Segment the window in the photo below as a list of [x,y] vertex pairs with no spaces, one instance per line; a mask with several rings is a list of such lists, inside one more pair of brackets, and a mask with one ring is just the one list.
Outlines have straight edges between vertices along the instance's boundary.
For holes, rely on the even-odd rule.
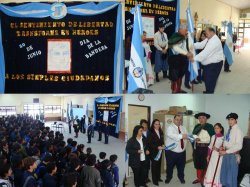
[[38,114],[39,115],[44,113],[44,109],[43,104],[37,103],[38,104],[31,103],[33,104],[24,104],[23,111],[25,113],[29,115],[34,117]]
[[47,113],[60,114],[61,112],[61,106],[59,105],[46,105],[45,108],[45,113]]
[[16,115],[16,107],[14,106],[0,106],[0,116],[12,115]]

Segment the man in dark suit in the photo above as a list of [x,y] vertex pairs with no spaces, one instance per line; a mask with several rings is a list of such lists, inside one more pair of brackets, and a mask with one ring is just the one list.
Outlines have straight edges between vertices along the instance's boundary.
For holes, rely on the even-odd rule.
[[104,126],[100,123],[97,123],[98,130],[98,134],[99,136],[98,141],[102,141],[102,126]]
[[104,131],[105,137],[105,144],[108,144],[109,133],[110,129],[108,122],[106,122]]
[[89,122],[87,130],[88,142],[86,143],[91,143],[91,139],[93,131],[93,125],[89,119]]

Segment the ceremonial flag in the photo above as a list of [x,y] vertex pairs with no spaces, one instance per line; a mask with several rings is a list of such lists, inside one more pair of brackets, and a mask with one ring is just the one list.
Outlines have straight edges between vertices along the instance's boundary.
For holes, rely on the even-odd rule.
[[70,107],[70,117],[73,118],[73,111],[72,102],[71,100]]
[[165,147],[165,150],[172,150],[177,147],[177,144],[175,143],[174,143],[170,144],[170,145]]
[[88,102],[86,106],[85,117],[86,115],[85,120],[85,126],[84,126],[87,130],[88,124],[88,119],[89,121],[88,114]]
[[177,0],[177,4],[176,7],[177,5],[176,10],[176,22],[175,25],[176,23],[175,28],[175,32],[178,32],[180,25],[180,0]]
[[143,5],[136,5],[131,11],[134,15],[134,21],[132,38],[131,47],[131,54],[129,67],[128,84],[128,93],[132,93],[134,91],[138,88],[142,88],[146,89],[147,87],[146,74],[146,66],[144,60],[144,54],[141,37],[143,32],[142,24],[142,20],[140,8]]
[[233,37],[232,22],[230,21],[227,25],[227,36],[226,41],[224,47],[224,54],[229,65],[232,65],[234,60],[233,57]]
[[[190,7],[190,5],[189,5],[186,11],[187,20],[188,26],[188,38],[189,46],[189,50],[194,56],[196,55],[194,47],[194,39],[192,35],[193,32],[194,34],[194,26],[191,12]],[[198,63],[196,62],[192,62],[194,63],[189,62],[189,66],[188,69],[190,73],[190,81],[192,81],[197,78],[198,74]]]

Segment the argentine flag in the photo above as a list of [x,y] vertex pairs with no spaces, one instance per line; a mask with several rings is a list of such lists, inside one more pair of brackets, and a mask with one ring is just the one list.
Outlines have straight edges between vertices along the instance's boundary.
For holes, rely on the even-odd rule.
[[[190,48],[189,46],[189,50],[194,56],[196,55],[194,47],[194,40],[191,34],[194,33],[194,26],[191,12],[190,7],[189,5],[186,11],[187,20],[188,26],[188,41]],[[197,78],[198,74],[198,70],[199,66],[197,62],[190,63],[189,61],[189,65],[188,69],[190,73],[190,80],[191,82]]]
[[234,60],[233,59],[233,37],[232,22],[229,22],[227,25],[227,36],[226,41],[224,47],[224,54],[229,65],[232,65]]
[[147,84],[145,70],[146,64],[145,66],[144,58],[144,54],[141,37],[143,32],[142,23],[142,19],[141,15],[140,8],[143,5],[136,5],[131,11],[134,15],[134,21],[132,38],[131,47],[131,53],[129,69],[128,82],[128,93],[132,93],[134,91],[138,88],[142,88],[147,89]]

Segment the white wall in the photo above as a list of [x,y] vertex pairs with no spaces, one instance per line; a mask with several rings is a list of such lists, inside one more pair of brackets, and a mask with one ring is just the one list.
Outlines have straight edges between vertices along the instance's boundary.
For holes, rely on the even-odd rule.
[[23,113],[23,104],[33,103],[33,98],[39,98],[39,102],[42,104],[47,105],[61,105],[61,97],[56,97],[50,94],[4,94],[0,95],[0,106],[16,106],[17,112],[18,114]]
[[[221,27],[221,21],[230,20],[230,16],[232,19],[232,21],[237,27],[240,13],[240,10],[236,8],[230,6],[224,3],[220,2],[216,0],[190,0],[191,10],[193,15],[197,12],[199,18],[199,22],[202,19],[208,20],[214,25]],[[180,18],[182,19],[186,19],[186,10],[188,2],[188,0],[180,0],[181,2],[180,8],[181,8]]]
[[128,118],[128,104],[142,105],[151,106],[151,120],[155,111],[167,109],[171,106],[186,106],[188,110],[198,111],[203,112],[203,111],[208,113],[212,116],[208,121],[212,124],[219,122],[225,127],[226,131],[228,127],[226,119],[226,115],[232,112],[238,113],[239,117],[238,122],[245,136],[247,134],[248,126],[248,121],[250,109],[250,95],[198,95],[200,94],[192,95],[191,94],[185,95],[169,95],[165,94],[145,95],[145,101],[139,101],[138,94],[133,95],[125,95],[125,108],[126,116],[126,122]]
[[143,101],[139,101],[138,96],[138,94],[133,94],[135,95],[130,94],[125,96],[125,104],[126,102],[125,109],[126,114],[125,116],[127,120],[128,118],[128,113],[126,112],[128,109],[128,104],[151,106],[151,119],[153,118],[153,114],[155,111],[162,110],[168,110],[170,105],[171,106],[186,106],[188,110],[199,111],[200,111],[204,110],[205,106],[205,104],[204,95],[194,95],[190,94],[184,95],[174,95],[168,94],[170,95],[164,94],[155,94],[149,95],[145,94],[145,100]]
[[244,134],[245,135],[247,134],[249,121],[248,122],[249,117],[250,107],[250,95],[213,95],[209,96],[206,96],[206,98],[205,111],[211,114],[210,123],[214,124],[218,122],[220,122],[225,128],[227,132],[228,126],[228,124],[226,118],[227,115],[232,112],[237,113],[239,116],[238,123]]

